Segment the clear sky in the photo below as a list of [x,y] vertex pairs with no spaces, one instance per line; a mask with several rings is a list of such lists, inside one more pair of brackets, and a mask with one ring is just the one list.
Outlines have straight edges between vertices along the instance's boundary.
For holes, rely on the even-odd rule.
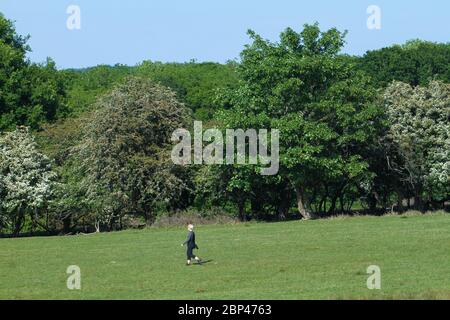
[[[55,60],[59,68],[78,67],[118,63],[134,65],[144,60],[173,61],[183,62],[191,60],[224,62],[228,60],[238,58],[244,44],[248,43],[247,29],[253,29],[265,38],[276,40],[280,32],[289,26],[299,31],[303,24],[317,21],[323,29],[333,27],[349,31],[345,53],[362,54],[367,50],[379,48],[415,38],[439,42],[450,42],[450,0],[308,0],[280,0],[276,1],[254,0],[90,0],[0,0],[0,10],[8,19],[15,20],[18,33],[31,35],[30,43],[33,52],[28,55],[32,61],[41,62],[48,56]],[[66,12],[68,5],[78,5],[81,10],[81,30],[69,30],[65,24],[69,16]],[[366,12],[369,5],[377,5],[381,10],[381,30],[368,30],[366,23],[369,16]]]

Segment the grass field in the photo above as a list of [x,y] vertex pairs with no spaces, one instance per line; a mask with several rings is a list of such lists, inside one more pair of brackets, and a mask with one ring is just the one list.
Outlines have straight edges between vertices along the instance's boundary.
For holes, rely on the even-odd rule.
[[[339,218],[325,220],[207,226],[197,226],[196,233],[200,257],[211,261],[201,266],[185,266],[185,250],[179,246],[186,236],[186,230],[179,228],[163,228],[77,236],[10,239],[0,239],[0,299],[316,299],[320,299],[435,298],[450,299],[450,215],[443,214],[427,215]],[[69,290],[66,286],[68,265],[78,265],[81,269],[81,290]],[[381,290],[368,290],[366,269],[370,265],[378,265],[381,269]]]

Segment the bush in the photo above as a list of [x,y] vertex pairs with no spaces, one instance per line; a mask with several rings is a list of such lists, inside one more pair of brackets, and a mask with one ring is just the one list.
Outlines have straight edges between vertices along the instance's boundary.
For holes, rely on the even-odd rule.
[[163,213],[157,216],[156,220],[152,226],[153,227],[178,226],[185,226],[191,223],[195,225],[216,224],[233,224],[238,221],[229,213],[220,208],[215,207],[205,211],[198,211],[198,209],[190,208],[182,211],[168,212]]

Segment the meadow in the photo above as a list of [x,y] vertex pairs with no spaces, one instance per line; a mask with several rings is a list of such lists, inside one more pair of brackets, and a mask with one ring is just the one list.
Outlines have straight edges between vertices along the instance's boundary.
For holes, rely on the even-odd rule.
[[[199,247],[198,254],[207,262],[202,265],[185,266],[185,249],[179,245],[185,240],[186,229],[177,227],[165,227],[86,235],[0,239],[0,299],[431,299],[450,299],[450,215],[443,213],[430,214],[392,215],[380,217],[340,217],[320,220],[267,223],[252,222],[222,225],[196,226],[196,234]],[[66,285],[67,277],[66,270],[69,265],[78,265],[81,271],[81,290],[69,290]],[[367,267],[377,264],[381,270],[381,290],[367,289]]]

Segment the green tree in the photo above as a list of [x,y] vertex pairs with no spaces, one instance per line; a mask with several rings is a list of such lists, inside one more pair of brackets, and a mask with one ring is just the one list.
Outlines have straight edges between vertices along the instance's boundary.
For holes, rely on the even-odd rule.
[[405,82],[414,86],[421,85],[426,85],[433,79],[441,80],[445,82],[450,82],[450,43],[443,44],[417,40],[412,40],[403,45],[395,45],[377,50],[369,51],[362,57],[356,59],[359,68],[371,76],[377,87],[386,87],[394,80]]
[[73,148],[78,144],[82,138],[83,134],[82,128],[90,117],[89,112],[76,117],[67,119],[51,124],[47,124],[43,126],[42,130],[36,133],[37,141],[43,153],[44,153],[54,161],[54,171],[58,173],[58,182],[55,186],[54,192],[54,196],[49,203],[49,207],[46,213],[45,225],[46,229],[51,231],[58,230],[65,234],[69,233],[82,222],[94,226],[92,211],[87,200],[87,186],[83,184],[83,174],[80,163],[74,159],[71,155]]
[[231,63],[223,64],[207,62],[199,63],[192,61],[188,63],[167,63],[144,61],[136,70],[137,74],[150,78],[162,84],[171,88],[177,93],[177,97],[191,109],[196,119],[205,121],[211,119],[218,106],[214,98],[217,90],[224,88],[234,88],[236,84],[235,64]]
[[89,122],[83,128],[84,136],[77,150],[76,157],[81,165],[81,169],[85,174],[84,183],[88,188],[88,197],[92,207],[98,212],[98,220],[111,229],[126,214],[133,214],[143,216],[149,224],[153,221],[157,207],[162,204],[169,206],[172,199],[176,199],[186,185],[179,172],[181,168],[173,165],[170,159],[171,134],[175,129],[185,127],[189,115],[185,106],[177,101],[172,91],[147,79],[139,78],[129,78],[99,100]]
[[329,211],[334,212],[337,199],[344,200],[342,196],[350,186],[362,184],[372,178],[372,174],[368,171],[369,164],[364,157],[370,146],[376,139],[379,127],[377,119],[381,111],[373,102],[375,98],[369,79],[344,57],[338,55],[344,43],[345,34],[335,29],[321,32],[317,24],[304,26],[300,34],[289,28],[280,34],[280,41],[275,43],[263,39],[251,30],[249,34],[253,41],[241,53],[241,63],[238,68],[240,84],[238,89],[225,92],[221,96],[223,106],[230,108],[218,115],[225,127],[238,128],[272,129],[276,128],[280,130],[280,171],[281,185],[289,184],[296,195],[298,212],[305,218],[312,217],[311,204],[319,192],[329,191],[321,198],[323,202],[331,202]]
[[30,49],[26,44],[28,37],[24,37],[17,35],[12,22],[8,20],[0,13],[0,131],[13,129],[17,125],[25,125],[34,128],[38,128],[43,122],[55,120],[59,116],[61,117],[67,113],[64,82],[56,69],[53,61],[49,59],[43,64],[32,64],[27,60],[25,55]]
[[210,120],[217,108],[214,98],[217,89],[234,87],[236,83],[235,64],[231,63],[223,64],[206,62],[202,63],[191,62],[185,63],[168,63],[145,61],[134,67],[117,64],[113,66],[103,65],[85,69],[63,71],[68,87],[68,102],[69,108],[75,115],[91,109],[97,97],[105,93],[129,76],[136,76],[150,79],[170,88],[177,94],[177,99],[182,102],[193,111],[197,120]]

